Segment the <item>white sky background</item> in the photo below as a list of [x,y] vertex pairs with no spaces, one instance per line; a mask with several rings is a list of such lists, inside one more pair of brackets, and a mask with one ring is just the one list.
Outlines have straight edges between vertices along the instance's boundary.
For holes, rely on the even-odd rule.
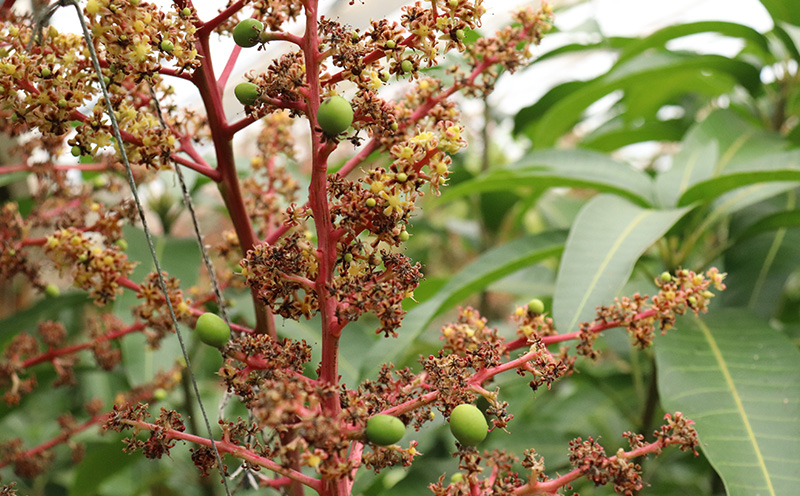
[[[584,43],[599,40],[599,33],[609,36],[629,36],[646,35],[668,25],[705,20],[722,20],[744,24],[764,33],[772,28],[772,22],[766,10],[758,0],[550,0],[556,10],[556,25],[561,32],[547,35],[537,52],[544,53],[564,44],[579,42]],[[512,116],[520,109],[532,104],[553,86],[568,80],[589,79],[607,70],[615,62],[612,54],[600,50],[555,58],[509,77],[503,76],[489,102],[497,117]],[[356,27],[365,28],[371,18],[386,17],[398,20],[404,0],[358,0],[351,6],[348,0],[321,0],[323,14]],[[254,48],[243,50],[230,79],[225,101],[229,119],[236,120],[244,115],[242,107],[233,96],[233,86],[243,80],[244,73],[251,70],[262,71],[281,48],[277,43],[268,45],[270,52],[258,51]],[[696,35],[672,41],[669,48],[734,55],[743,44],[734,39],[711,35]],[[509,22],[509,11],[532,2],[516,0],[484,0],[487,10],[482,28],[483,33],[492,33]],[[181,81],[176,81],[178,104],[190,106],[199,105],[199,97],[192,86],[180,87]],[[74,10],[63,9],[51,19],[56,28],[66,30],[75,29]],[[233,45],[232,39],[215,44],[215,70],[221,71]],[[211,18],[223,2],[214,0],[194,0],[201,19]],[[466,116],[480,114],[480,105],[465,108]],[[303,26],[298,23],[292,31],[300,34]],[[170,0],[156,0],[163,6],[170,6]],[[593,41],[591,31],[598,32]]]

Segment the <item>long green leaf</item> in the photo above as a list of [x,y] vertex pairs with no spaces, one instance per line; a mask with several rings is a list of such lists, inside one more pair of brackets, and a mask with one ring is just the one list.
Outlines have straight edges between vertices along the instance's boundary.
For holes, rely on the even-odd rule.
[[767,171],[744,172],[722,176],[704,181],[694,186],[685,192],[679,200],[678,205],[685,206],[700,200],[707,200],[712,199],[726,192],[750,185],[759,183],[782,182],[796,182],[800,181],[800,169],[795,166],[794,170],[790,169]]
[[725,265],[728,269],[729,290],[721,296],[726,305],[742,308],[746,307],[765,318],[773,317],[780,309],[785,286],[790,277],[800,266],[800,229],[783,227],[739,241],[725,252]]
[[[698,183],[709,180],[721,175],[737,171],[775,169],[779,165],[771,165],[769,160],[778,164],[781,159],[765,159],[765,157],[780,157],[783,149],[787,146],[786,142],[778,136],[755,128],[733,112],[725,110],[710,113],[704,120],[692,127],[683,140],[681,151],[676,156],[670,169],[658,176],[655,182],[660,205],[667,207],[675,206],[682,195]],[[717,216],[747,205],[743,197],[752,197],[754,202],[771,195],[772,187],[765,187],[761,184],[721,196],[714,201]],[[729,194],[736,197],[734,203],[730,201]],[[786,189],[777,188],[780,192]]]
[[666,207],[672,207],[676,206],[681,195],[694,184],[703,180],[713,177],[718,158],[718,146],[716,142],[697,143],[692,140],[685,140],[683,148],[674,156],[672,166],[669,170],[658,176],[656,181],[659,204]]
[[561,136],[569,130],[591,104],[614,91],[645,87],[655,84],[684,73],[701,73],[705,71],[713,76],[731,78],[750,91],[754,91],[760,86],[759,71],[751,65],[741,61],[715,55],[702,55],[682,56],[661,53],[657,54],[644,54],[631,60],[599,79],[576,89],[548,108],[527,133],[536,148],[547,148],[553,146]]
[[599,191],[614,193],[640,205],[647,206],[652,204],[652,181],[649,176],[621,162],[616,161],[603,154],[586,150],[545,150],[530,153],[517,162],[501,170],[492,171],[450,188],[442,197],[443,201],[487,191],[506,191],[521,187],[531,187],[542,188],[568,186],[595,189]]
[[702,318],[690,317],[681,319],[676,330],[657,340],[655,349],[658,369],[658,385],[663,406],[669,411],[680,411],[695,421],[702,450],[723,480],[729,496],[781,496],[795,494],[800,483],[800,402],[800,353],[788,338],[770,327],[767,322],[743,310],[719,309]]
[[765,52],[769,51],[768,41],[764,35],[749,27],[738,23],[715,21],[703,21],[691,23],[681,24],[666,27],[648,36],[627,45],[620,55],[617,65],[618,65],[649,49],[664,47],[668,41],[683,37],[701,33],[716,33],[732,37],[742,38],[751,41]]
[[398,362],[415,339],[425,330],[432,319],[470,295],[480,291],[492,283],[516,271],[551,257],[557,256],[562,252],[566,236],[564,232],[559,231],[524,237],[488,251],[466,266],[438,291],[435,296],[412,309],[405,317],[397,338],[391,338],[379,340],[368,353],[362,367],[362,377],[366,377],[378,370],[383,363]]
[[783,228],[800,227],[800,210],[796,209],[786,211],[778,212],[759,219],[758,221],[750,225],[741,233],[737,237],[738,241],[750,238],[765,232],[771,231]]
[[590,81],[569,81],[556,86],[551,89],[536,102],[532,105],[522,109],[514,116],[514,126],[513,133],[516,135],[527,131],[529,127],[537,121],[551,108],[570,95],[593,83],[595,80]]
[[639,123],[625,124],[598,130],[590,134],[581,142],[581,146],[603,152],[610,152],[631,144],[649,141],[681,141],[689,126],[687,119],[671,119],[666,121],[649,120]]
[[780,21],[784,21],[800,27],[800,9],[797,8],[796,0],[761,0],[761,3],[766,7],[773,19]]
[[536,58],[528,68],[537,63],[565,54],[577,52],[588,52],[598,50],[618,50],[626,48],[628,45],[637,40],[636,38],[620,37],[605,37],[602,41],[595,43],[582,44],[578,43],[564,45],[536,57]]
[[1,187],[23,180],[28,174],[28,172],[22,171],[7,173],[0,174],[0,187]]
[[619,198],[602,194],[586,204],[572,227],[558,273],[553,306],[553,316],[557,327],[561,333],[576,330],[579,323],[593,319],[596,306],[610,303],[627,281],[635,263],[648,247],[654,243],[687,212],[689,208],[666,210],[654,210],[644,209]]

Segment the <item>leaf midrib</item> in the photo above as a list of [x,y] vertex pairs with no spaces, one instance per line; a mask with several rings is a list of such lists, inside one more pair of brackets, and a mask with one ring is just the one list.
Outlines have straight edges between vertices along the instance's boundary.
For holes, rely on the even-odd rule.
[[748,437],[754,449],[759,467],[766,482],[770,496],[776,496],[763,456],[760,450],[747,414],[745,410],[741,399],[734,385],[732,377],[719,348],[710,330],[701,319],[695,318],[696,323],[706,339],[718,364],[724,379],[729,388],[739,414],[745,427]]
[[643,211],[635,217],[617,239],[614,245],[600,265],[586,291],[585,291],[582,299],[575,311],[572,319],[567,329],[569,330],[573,329],[588,299],[614,255],[618,252],[624,241],[630,234],[635,227],[647,216],[653,212],[649,211]]

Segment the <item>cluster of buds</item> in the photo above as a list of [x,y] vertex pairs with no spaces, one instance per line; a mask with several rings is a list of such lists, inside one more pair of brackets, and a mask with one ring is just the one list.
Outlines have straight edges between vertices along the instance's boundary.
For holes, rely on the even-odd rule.
[[[133,309],[133,313],[148,324],[148,328],[145,334],[151,347],[157,348],[160,342],[168,332],[174,332],[171,316],[161,287],[159,283],[157,274],[151,272],[139,286],[137,298],[145,300]],[[187,321],[192,315],[190,311],[191,300],[184,298],[180,285],[180,281],[175,278],[170,278],[167,273],[163,273],[171,305],[175,315],[179,321]]]
[[581,354],[594,358],[598,355],[593,346],[599,331],[609,326],[622,326],[627,329],[635,346],[641,350],[651,345],[657,329],[663,334],[673,327],[677,316],[691,311],[696,314],[707,311],[709,302],[715,295],[708,289],[713,286],[716,290],[724,290],[726,286],[723,282],[725,275],[720,273],[716,268],[710,268],[705,275],[685,269],[677,270],[674,276],[666,272],[656,279],[656,283],[660,288],[659,292],[651,298],[637,293],[631,297],[618,298],[613,306],[598,308],[596,320],[592,323],[585,323],[580,326],[581,341],[577,348]]
[[115,299],[117,294],[122,291],[118,281],[122,277],[126,277],[132,273],[135,264],[127,260],[127,255],[116,245],[103,247],[98,245],[84,233],[75,228],[67,228],[55,232],[52,236],[48,237],[44,246],[45,251],[56,265],[63,272],[70,271],[75,285],[89,292],[95,300],[98,305],[103,305]]

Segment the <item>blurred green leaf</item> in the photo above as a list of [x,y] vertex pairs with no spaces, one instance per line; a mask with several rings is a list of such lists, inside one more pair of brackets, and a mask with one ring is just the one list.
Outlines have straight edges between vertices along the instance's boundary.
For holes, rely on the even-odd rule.
[[800,9],[797,8],[797,4],[795,0],[761,0],[761,2],[766,8],[775,21],[784,21],[800,27]]
[[622,37],[604,37],[601,42],[583,44],[579,43],[575,43],[564,45],[538,56],[531,65],[532,66],[537,63],[566,54],[578,52],[589,52],[597,50],[611,50],[618,51],[627,47],[638,39],[634,38]]
[[679,411],[695,422],[701,448],[724,482],[728,496],[751,496],[755,494],[778,496],[796,493],[800,468],[800,402],[796,391],[800,380],[800,352],[784,335],[770,327],[767,322],[743,310],[715,309],[705,318],[689,317],[680,319],[676,329],[657,340],[655,349],[658,368],[658,383],[662,403],[669,412]]
[[800,227],[800,210],[789,210],[775,213],[759,219],[748,227],[736,237],[740,241],[763,233],[783,228]]
[[673,119],[661,121],[648,119],[641,122],[627,124],[621,119],[615,119],[613,124],[594,131],[581,141],[581,146],[603,152],[610,152],[631,144],[649,141],[680,141],[689,128],[689,122],[685,119]]
[[568,96],[591,84],[593,80],[588,81],[569,81],[556,86],[551,89],[535,103],[528,107],[522,109],[514,116],[514,134],[518,135],[524,132],[532,125],[540,119],[545,113],[559,102]]
[[689,209],[655,210],[644,209],[619,198],[608,195],[599,195],[586,204],[573,225],[562,257],[557,278],[553,306],[553,316],[557,329],[562,333],[576,331],[579,323],[593,320],[596,306],[612,303],[614,298],[627,281],[636,262],[644,251],[663,236]]
[[119,472],[142,460],[140,456],[123,452],[123,445],[120,441],[121,436],[114,435],[117,442],[91,443],[86,446],[86,454],[80,465],[78,465],[73,483],[70,487],[70,496],[93,496],[97,494],[100,486],[106,479]]
[[774,316],[779,307],[786,282],[792,273],[800,267],[800,228],[789,229],[782,227],[738,242],[726,251],[724,260],[728,277],[727,282],[729,289],[720,297],[727,306],[742,308],[746,307],[766,318]]
[[[692,55],[669,53],[646,53],[630,60],[601,77],[577,87],[572,87],[569,94],[561,95],[555,103],[544,111],[525,131],[532,141],[535,148],[546,148],[555,145],[558,139],[571,129],[588,107],[601,98],[617,90],[627,91],[633,88],[649,88],[653,86],[668,84],[673,78],[681,78],[689,74],[699,74],[704,77],[717,78],[731,78],[750,92],[756,91],[760,86],[759,70],[745,62],[717,55]],[[694,88],[690,86],[682,91],[691,93]],[[668,88],[672,95],[677,92],[677,88]],[[695,81],[691,77],[686,81]]]
[[688,205],[698,200],[707,201],[713,199],[729,191],[759,183],[780,182],[795,182],[800,181],[800,153],[799,151],[772,154],[755,161],[748,162],[737,167],[732,166],[726,169],[725,174],[699,181],[689,188],[684,189],[678,201],[678,206]]
[[708,178],[713,177],[718,159],[718,144],[714,141],[703,143],[694,143],[690,140],[686,140],[681,149],[673,158],[673,163],[671,168],[657,177],[656,181],[659,204],[666,207],[683,206],[678,204],[679,196],[694,184]]
[[[177,337],[173,334],[168,334],[157,350],[150,349],[141,333],[127,336],[120,343],[123,354],[124,370],[131,384],[137,384],[152,379],[161,369],[170,367],[175,359],[181,354]],[[197,282],[201,270],[205,270],[201,260],[199,248],[195,240],[156,236],[153,240],[161,268],[168,277],[177,277],[180,281],[180,286],[184,291]],[[143,233],[140,229],[125,227],[124,237],[128,243],[127,253],[130,259],[141,261],[130,278],[139,284],[155,268]],[[126,290],[117,300],[114,307],[116,315],[128,323],[133,323],[131,309],[141,303],[134,292]],[[191,337],[191,332],[183,325],[181,329],[185,337]]]
[[[19,172],[6,173],[0,174],[0,187],[2,187],[25,179],[29,173],[24,171],[17,171]],[[1,166],[0,170],[2,170]]]
[[92,302],[84,292],[64,292],[57,298],[42,298],[29,308],[20,311],[0,320],[0,343],[5,345],[15,336],[23,332],[34,334],[40,322],[51,320],[67,323],[73,320],[73,313],[81,314],[84,306]]
[[522,187],[544,188],[566,186],[590,188],[606,192],[611,192],[624,197],[637,204],[645,206],[652,204],[652,181],[646,174],[603,154],[587,150],[544,150],[529,153],[517,162],[502,169],[491,171],[449,189],[443,194],[440,201],[447,201],[469,195],[489,191],[507,191]]
[[765,52],[769,51],[768,41],[764,35],[750,27],[737,23],[717,21],[702,21],[691,23],[679,24],[663,28],[646,37],[637,40],[627,45],[622,51],[616,65],[620,64],[652,48],[662,48],[671,40],[687,36],[703,33],[715,33],[731,37],[742,38],[752,42]]

